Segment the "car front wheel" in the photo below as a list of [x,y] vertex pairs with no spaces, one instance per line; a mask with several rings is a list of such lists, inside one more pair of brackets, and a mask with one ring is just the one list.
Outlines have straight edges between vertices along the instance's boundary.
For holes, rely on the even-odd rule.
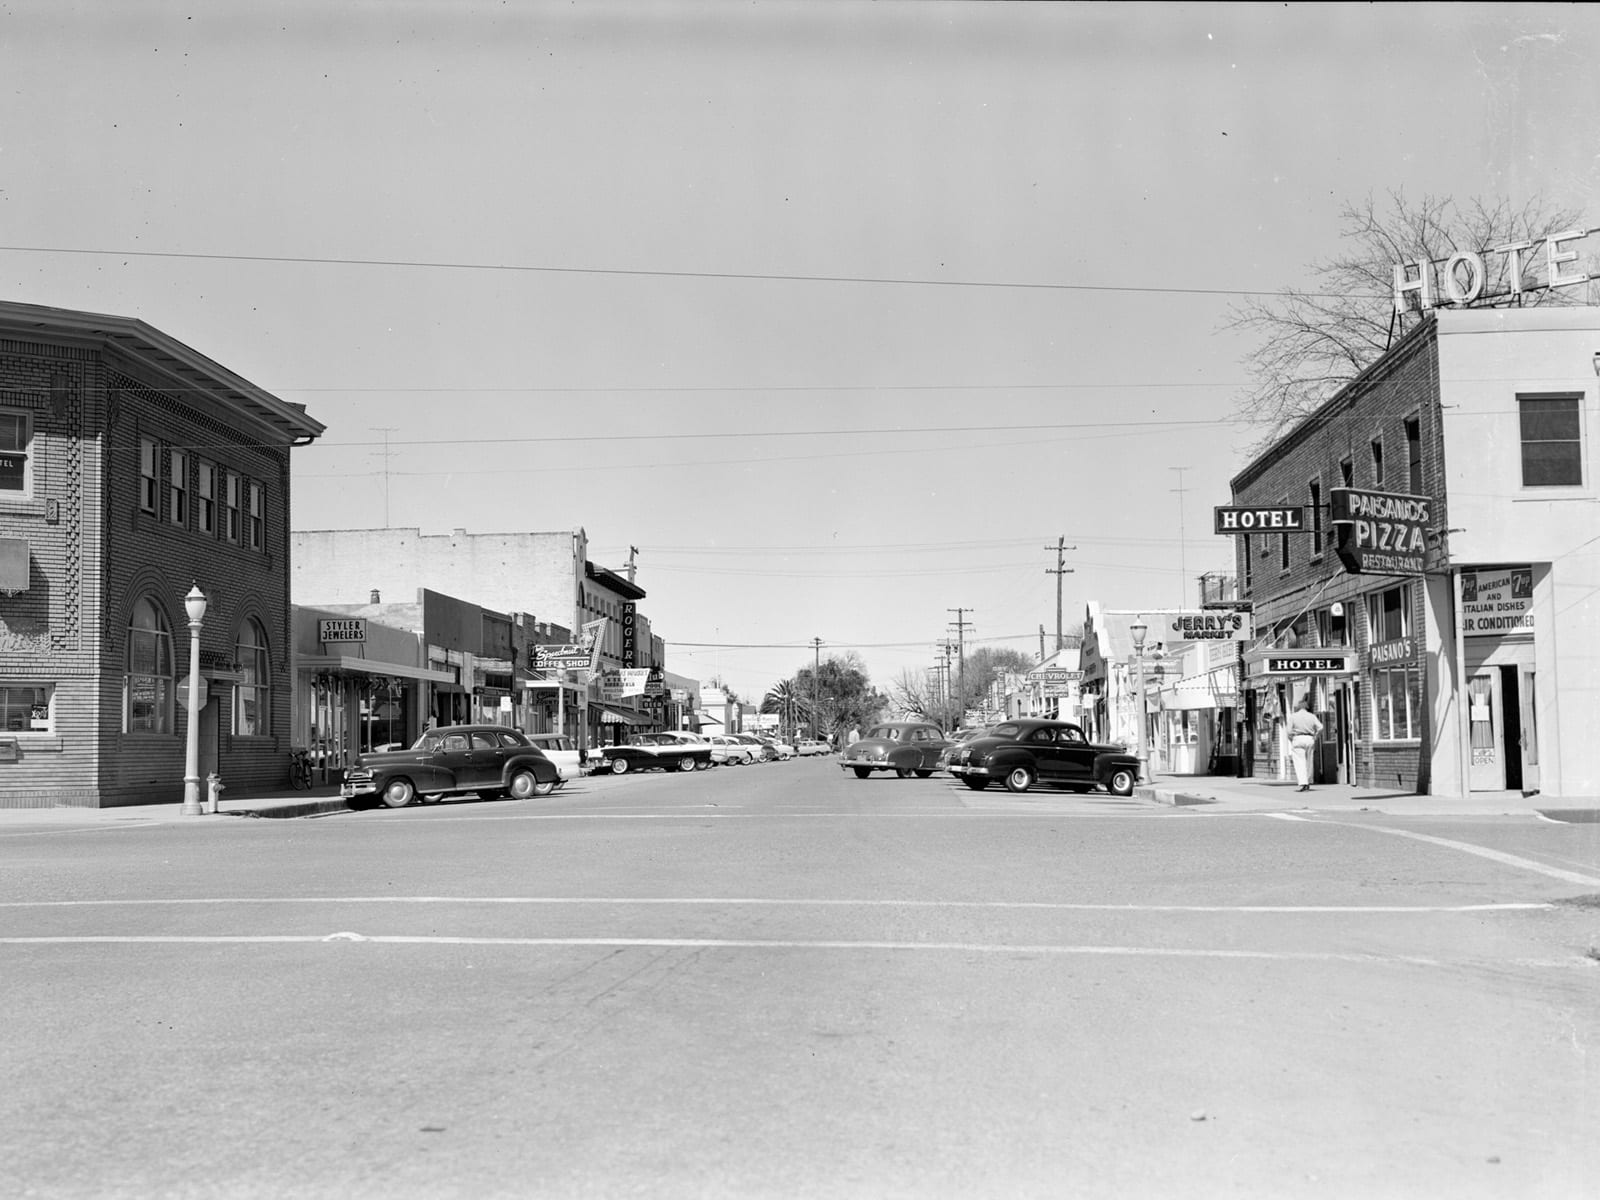
[[696,761],[693,756],[685,756],[678,761],[678,771],[685,772],[693,771],[696,766]]
[[624,758],[618,757],[610,760],[610,767],[611,773],[620,775],[626,773],[629,768],[628,760]]
[[509,782],[509,794],[516,799],[525,799],[536,796],[546,796],[555,790],[555,781],[541,783],[531,770],[520,770],[513,774]]
[[407,807],[417,795],[414,787],[408,779],[396,779],[390,781],[384,788],[382,795],[383,803],[387,806],[393,808]]
[[931,777],[934,773],[934,771],[930,769],[919,769],[914,772],[916,777],[925,779]]
[[866,767],[858,767],[852,767],[852,769],[857,778],[866,779],[871,773],[871,769]]
[[1109,792],[1114,795],[1123,796],[1129,796],[1133,794],[1137,774],[1130,768],[1118,768],[1109,778],[1106,785]]
[[981,791],[985,789],[989,782],[988,778],[983,776],[977,776],[967,775],[962,777],[962,781],[966,786],[975,791]]
[[1027,792],[1034,782],[1034,774],[1028,767],[1018,766],[1009,770],[1005,777],[1005,784],[1008,790],[1014,793],[1022,793]]

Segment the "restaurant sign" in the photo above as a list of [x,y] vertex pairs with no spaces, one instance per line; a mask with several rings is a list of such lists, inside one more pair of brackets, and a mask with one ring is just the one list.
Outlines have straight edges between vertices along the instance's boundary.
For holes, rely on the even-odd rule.
[[1501,636],[1513,633],[1531,633],[1535,630],[1532,606],[1532,571],[1529,565],[1469,570],[1462,571],[1462,633],[1467,636]]
[[1331,520],[1337,532],[1336,553],[1349,574],[1414,575],[1423,574],[1427,548],[1426,535],[1432,521],[1430,497],[1339,488],[1330,491]]

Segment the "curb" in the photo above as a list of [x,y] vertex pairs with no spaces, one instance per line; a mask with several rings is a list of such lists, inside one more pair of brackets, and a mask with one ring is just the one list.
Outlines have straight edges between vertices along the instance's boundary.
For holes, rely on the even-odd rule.
[[354,811],[343,797],[312,800],[273,805],[254,809],[245,808],[221,810],[217,815],[238,817],[283,819],[322,815],[340,812]]

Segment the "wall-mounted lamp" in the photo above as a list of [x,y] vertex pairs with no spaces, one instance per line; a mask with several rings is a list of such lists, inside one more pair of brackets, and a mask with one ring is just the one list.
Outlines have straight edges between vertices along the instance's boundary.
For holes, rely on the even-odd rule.
[[1600,352],[1596,352],[1593,357],[1592,362],[1593,367],[1597,376],[1600,376]]

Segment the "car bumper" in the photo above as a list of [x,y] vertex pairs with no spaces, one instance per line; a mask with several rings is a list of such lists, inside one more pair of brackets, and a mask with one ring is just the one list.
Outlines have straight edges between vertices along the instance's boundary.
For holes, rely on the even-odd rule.
[[855,760],[845,759],[840,762],[841,769],[851,771],[858,769],[883,770],[896,770],[895,765],[887,761],[867,760]]
[[378,794],[380,789],[373,781],[356,782],[346,781],[341,784],[340,795],[344,798],[348,799],[360,796]]
[[947,770],[953,775],[962,776],[971,776],[989,778],[992,774],[988,767],[980,765],[964,764],[958,764],[952,763],[947,766]]

